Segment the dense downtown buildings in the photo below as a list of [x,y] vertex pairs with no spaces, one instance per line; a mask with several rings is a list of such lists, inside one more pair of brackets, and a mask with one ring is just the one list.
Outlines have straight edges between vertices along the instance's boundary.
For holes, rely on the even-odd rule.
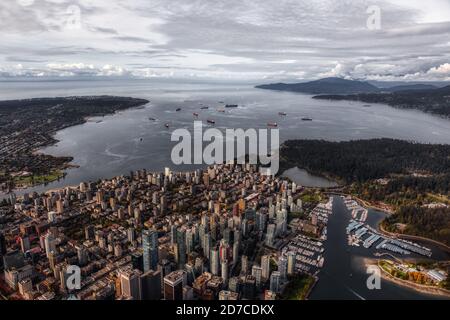
[[[304,214],[302,219],[288,219],[289,214],[303,212],[299,186],[287,179],[261,175],[257,167],[249,164],[225,164],[211,166],[204,170],[176,173],[166,169],[164,173],[150,173],[143,170],[110,179],[52,191],[40,195],[36,193],[17,198],[11,194],[9,201],[9,211],[2,214],[4,226],[0,239],[4,278],[0,288],[4,295],[17,299],[60,299],[183,300],[200,299],[204,300],[275,299],[289,281],[289,277],[301,271],[314,275],[322,262],[320,243],[298,233],[308,223],[319,236],[326,229],[323,221]],[[324,212],[331,213],[331,201],[321,205]],[[77,269],[80,282],[76,283]]]

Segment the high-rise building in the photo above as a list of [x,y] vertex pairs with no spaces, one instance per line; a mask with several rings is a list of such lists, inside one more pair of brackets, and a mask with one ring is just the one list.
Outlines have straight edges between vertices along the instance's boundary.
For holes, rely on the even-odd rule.
[[140,280],[142,300],[159,300],[161,297],[161,275],[160,271],[149,270],[140,276]]
[[83,266],[87,264],[88,260],[88,252],[85,246],[81,245],[76,247],[77,253],[78,262],[80,266]]
[[141,300],[142,296],[141,293],[141,289],[140,278],[142,273],[138,270],[126,269],[119,270],[119,275],[121,291],[122,296],[130,299],[137,300]]
[[142,233],[143,255],[143,260],[144,272],[148,272],[150,270],[156,270],[158,262],[158,235],[157,231],[153,230],[144,230]]
[[220,264],[219,251],[217,248],[213,248],[211,251],[210,258],[210,270],[213,275],[219,275],[219,268]]
[[164,277],[164,299],[167,300],[182,300],[183,298],[183,281],[184,273],[180,270],[179,270],[172,272]]
[[184,228],[181,228],[177,230],[177,260],[179,268],[182,269],[186,263],[186,232]]
[[50,253],[51,252],[56,252],[56,240],[53,236],[51,232],[49,232],[45,235],[44,239],[44,243],[47,259]]
[[273,271],[270,277],[270,291],[277,293],[279,292],[280,288],[280,278],[281,276],[279,271]]
[[0,256],[1,256],[5,255],[7,251],[6,240],[6,239],[3,233],[0,232]]
[[294,274],[295,272],[296,256],[295,252],[288,252],[287,257],[287,274],[290,275]]
[[249,265],[248,256],[244,255],[242,255],[241,258],[241,274],[246,275],[249,269]]
[[254,276],[256,282],[255,283],[257,288],[261,288],[262,282],[262,268],[260,266],[254,265],[252,268],[252,276]]
[[261,275],[264,280],[268,280],[270,276],[270,256],[268,255],[263,255],[261,258],[261,265],[262,273]]

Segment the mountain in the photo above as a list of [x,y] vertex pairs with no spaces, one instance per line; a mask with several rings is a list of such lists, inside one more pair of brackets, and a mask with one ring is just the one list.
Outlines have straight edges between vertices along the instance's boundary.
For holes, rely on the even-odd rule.
[[415,90],[401,91],[386,93],[364,93],[345,95],[322,95],[314,96],[313,99],[338,100],[343,100],[360,101],[368,103],[383,103],[394,107],[408,109],[417,109],[426,112],[450,117],[450,85],[442,88],[423,90]]
[[438,87],[433,85],[425,84],[414,84],[410,85],[400,85],[388,88],[382,88],[381,91],[386,92],[398,92],[403,91],[422,90],[430,90],[437,89]]
[[255,86],[256,88],[272,90],[285,91],[297,92],[315,94],[321,94],[325,93],[330,94],[350,94],[366,92],[376,92],[380,89],[366,82],[337,78],[331,77],[303,83],[291,83],[293,84],[279,83]]

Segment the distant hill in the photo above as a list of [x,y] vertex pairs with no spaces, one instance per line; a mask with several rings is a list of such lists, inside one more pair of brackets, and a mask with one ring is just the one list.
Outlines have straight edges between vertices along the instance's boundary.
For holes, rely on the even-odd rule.
[[368,92],[375,92],[379,91],[379,88],[366,82],[353,80],[349,80],[331,77],[303,83],[291,83],[293,84],[279,83],[255,86],[256,88],[272,90],[285,91],[297,92],[315,94],[320,94],[324,93],[331,94],[350,94]]
[[400,91],[388,93],[365,93],[345,95],[324,95],[314,96],[315,99],[338,100],[345,100],[360,101],[368,103],[384,103],[394,107],[409,109],[418,109],[422,111],[445,116],[450,117],[450,85],[442,88],[423,90],[416,90]]
[[433,85],[425,84],[414,84],[410,85],[401,85],[388,88],[382,88],[381,91],[386,92],[396,92],[403,91],[422,90],[430,90],[437,89],[438,87]]

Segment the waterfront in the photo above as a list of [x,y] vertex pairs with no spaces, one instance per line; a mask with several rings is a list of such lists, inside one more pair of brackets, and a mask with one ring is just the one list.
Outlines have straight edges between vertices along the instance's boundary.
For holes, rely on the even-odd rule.
[[[218,129],[231,128],[265,128],[267,123],[275,119],[279,124],[281,140],[300,138],[335,140],[342,140],[387,137],[434,143],[450,143],[450,127],[447,120],[414,110],[400,110],[381,105],[364,108],[362,104],[345,102],[332,102],[313,100],[307,95],[266,91],[254,89],[250,86],[217,86],[195,85],[182,86],[166,84],[149,87],[149,82],[115,83],[92,82],[93,85],[76,82],[54,84],[29,84],[29,90],[20,91],[20,84],[8,84],[0,90],[0,99],[16,99],[28,97],[111,94],[137,97],[152,100],[145,107],[126,110],[113,115],[91,119],[84,124],[68,128],[58,132],[55,137],[59,142],[40,151],[57,156],[74,156],[73,164],[80,167],[69,170],[65,179],[43,186],[22,190],[17,193],[46,190],[71,185],[78,185],[83,181],[95,181],[100,178],[109,178],[143,168],[153,171],[162,171],[166,165],[177,171],[191,168],[184,166],[173,166],[170,161],[171,142],[170,134],[174,128],[192,129],[194,111],[199,113],[199,119],[215,118]],[[336,205],[336,213],[331,216],[328,228],[328,240],[325,245],[325,263],[320,275],[320,279],[312,293],[311,299],[425,299],[437,297],[424,294],[383,281],[381,291],[371,291],[366,288],[366,275],[362,260],[371,253],[362,248],[348,247],[345,229],[351,216],[339,200]],[[375,226],[385,214],[371,210],[367,222]],[[239,104],[238,108],[218,113],[219,101]],[[311,122],[301,122],[303,116],[314,118]],[[286,112],[288,116],[280,117],[278,111]],[[165,128],[164,123],[170,123],[170,129]],[[206,104],[210,109],[200,109]],[[175,108],[182,108],[178,113]],[[411,133],[412,126],[416,129]]]
[[[376,257],[372,254],[377,251],[374,247],[367,249],[363,247],[353,247],[348,245],[347,235],[345,230],[351,217],[351,213],[346,208],[340,197],[335,197],[333,212],[328,221],[328,238],[324,245],[325,249],[324,257],[325,259],[325,264],[319,275],[320,279],[311,294],[310,299],[426,299],[439,299],[439,296],[421,293],[407,287],[403,287],[389,281],[381,279],[381,290],[369,290],[366,285],[367,278],[370,276],[366,273],[364,259]],[[370,209],[366,223],[375,228],[378,223],[385,215],[384,213]],[[449,255],[443,252],[436,247],[427,243],[426,245],[432,249],[433,253],[433,258],[440,260],[449,260]]]
[[[61,130],[55,136],[59,143],[39,151],[57,156],[74,156],[73,164],[79,167],[67,171],[66,178],[46,185],[28,189],[27,192],[34,191],[39,192],[68,185],[77,185],[83,181],[94,181],[100,178],[106,178],[144,168],[154,171],[159,171],[169,166],[176,170],[192,169],[192,166],[173,166],[170,159],[170,153],[174,143],[170,142],[170,133],[177,128],[193,129],[194,112],[199,114],[198,120],[203,120],[205,127],[207,119],[215,119],[217,128],[266,128],[267,123],[276,121],[280,130],[280,140],[299,139],[347,140],[386,137],[430,143],[450,143],[450,127],[447,120],[418,111],[397,109],[384,105],[374,105],[370,108],[365,108],[362,103],[339,101],[324,101],[312,99],[310,95],[254,89],[252,85],[206,84],[190,84],[135,80],[133,81],[98,81],[24,82],[2,83],[0,90],[0,99],[17,99],[34,97],[109,94],[145,98],[152,101],[144,107],[126,110],[112,115],[99,118],[93,118],[84,124]],[[238,104],[238,108],[228,108],[223,112],[217,112],[225,103]],[[313,121],[300,121],[305,116],[311,117]],[[277,112],[285,112],[288,116],[280,116]],[[416,129],[411,133],[411,126]],[[167,122],[171,127],[165,128]],[[208,109],[201,108],[208,105]]]

